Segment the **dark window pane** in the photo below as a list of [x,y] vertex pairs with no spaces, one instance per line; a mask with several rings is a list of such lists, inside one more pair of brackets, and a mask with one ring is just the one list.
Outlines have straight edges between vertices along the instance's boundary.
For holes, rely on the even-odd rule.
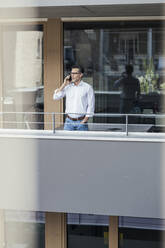
[[145,248],[160,248],[164,247],[163,242],[164,231],[156,230],[135,229],[129,228],[119,228],[119,248]]
[[86,247],[87,248],[95,247],[96,248],[108,248],[108,227],[103,226],[79,225],[67,225],[68,243],[68,248],[78,248],[76,247],[82,248]]

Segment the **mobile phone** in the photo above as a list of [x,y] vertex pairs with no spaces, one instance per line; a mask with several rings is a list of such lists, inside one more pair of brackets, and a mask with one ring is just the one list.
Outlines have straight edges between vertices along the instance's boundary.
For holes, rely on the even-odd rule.
[[69,79],[67,79],[71,82],[72,79],[70,73],[69,75]]

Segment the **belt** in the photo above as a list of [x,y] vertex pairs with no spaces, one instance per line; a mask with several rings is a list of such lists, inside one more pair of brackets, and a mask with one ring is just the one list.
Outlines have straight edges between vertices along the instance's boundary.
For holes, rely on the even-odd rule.
[[73,121],[83,120],[85,117],[86,116],[82,116],[77,118],[73,118],[68,115],[67,114],[67,118],[68,118]]

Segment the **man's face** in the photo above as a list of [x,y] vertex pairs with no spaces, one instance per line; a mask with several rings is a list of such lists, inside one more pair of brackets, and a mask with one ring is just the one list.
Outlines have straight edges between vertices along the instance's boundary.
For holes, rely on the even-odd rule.
[[78,68],[73,68],[71,72],[71,74],[72,82],[75,83],[81,81],[81,79],[83,75],[79,70]]

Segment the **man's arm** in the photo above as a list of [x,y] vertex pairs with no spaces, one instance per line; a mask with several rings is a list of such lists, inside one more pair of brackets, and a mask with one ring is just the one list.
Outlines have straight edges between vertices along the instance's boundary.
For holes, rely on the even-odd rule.
[[87,113],[85,117],[81,122],[82,123],[86,123],[91,115],[92,117],[94,113],[95,101],[95,99],[94,92],[92,87],[90,87],[88,93],[87,100],[88,102]]
[[90,117],[85,116],[85,118],[80,122],[83,124],[87,122],[89,118]]
[[116,88],[120,87],[122,84],[122,82],[124,78],[125,77],[121,77],[121,78],[117,80],[114,82],[114,86],[112,87]]
[[70,76],[67,76],[64,80],[63,84],[59,87],[61,88],[57,88],[54,92],[53,97],[54,100],[58,100],[64,97],[65,95],[65,91],[64,90],[66,86],[70,84],[70,80],[69,79]]
[[137,80],[137,100],[139,100],[140,94],[141,93],[140,90],[140,82],[138,78]]

